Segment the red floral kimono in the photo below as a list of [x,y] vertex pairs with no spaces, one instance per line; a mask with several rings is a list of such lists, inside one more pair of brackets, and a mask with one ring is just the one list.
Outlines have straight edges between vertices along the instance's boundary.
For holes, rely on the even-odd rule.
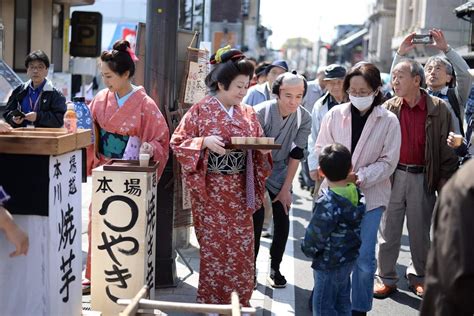
[[[170,145],[182,167],[183,176],[191,195],[193,217],[197,239],[200,245],[200,273],[197,302],[207,303],[230,304],[231,292],[236,290],[243,306],[249,306],[254,284],[254,242],[252,214],[256,210],[246,206],[246,173],[224,174],[208,171],[209,150],[202,150],[204,136],[218,135],[222,137],[225,143],[230,143],[230,137],[259,137],[264,135],[254,110],[250,107],[242,104],[234,106],[232,119],[225,111],[215,97],[208,96],[189,109],[172,136]],[[263,201],[264,183],[271,170],[271,159],[269,154],[263,154],[258,151],[252,151],[252,158],[254,169],[254,177],[256,205],[257,210]]]

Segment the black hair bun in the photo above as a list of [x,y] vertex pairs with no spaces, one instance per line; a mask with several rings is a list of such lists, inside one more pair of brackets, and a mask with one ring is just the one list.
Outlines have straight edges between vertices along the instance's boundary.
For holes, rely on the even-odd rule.
[[125,40],[119,40],[114,43],[113,48],[114,50],[126,52],[128,48],[132,47],[131,46],[129,42]]

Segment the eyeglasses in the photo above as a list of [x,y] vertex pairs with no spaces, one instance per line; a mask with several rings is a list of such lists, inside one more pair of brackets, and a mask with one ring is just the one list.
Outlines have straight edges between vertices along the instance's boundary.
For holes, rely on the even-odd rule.
[[349,90],[346,91],[347,94],[358,97],[366,97],[372,94],[374,92],[372,91],[359,91],[357,92],[349,89]]
[[42,71],[46,69],[46,66],[45,65],[41,65],[33,66],[29,65],[28,68],[28,70],[35,71]]

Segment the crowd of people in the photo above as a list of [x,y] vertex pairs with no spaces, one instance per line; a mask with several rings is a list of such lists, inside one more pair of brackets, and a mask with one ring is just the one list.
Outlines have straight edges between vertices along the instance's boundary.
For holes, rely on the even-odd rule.
[[[200,248],[200,269],[197,302],[229,304],[232,291],[237,291],[242,305],[249,306],[252,293],[257,284],[256,264],[265,217],[273,218],[273,238],[270,249],[270,271],[267,282],[274,288],[285,288],[287,281],[280,268],[288,237],[293,181],[301,164],[302,176],[314,181],[314,205],[312,217],[301,245],[303,252],[311,258],[314,271],[314,287],[310,302],[313,315],[364,315],[371,310],[373,298],[386,298],[396,291],[399,278],[396,269],[405,217],[407,223],[412,261],[405,274],[411,291],[425,300],[422,309],[424,315],[472,314],[473,274],[473,248],[468,245],[472,230],[464,218],[472,220],[472,170],[474,163],[466,163],[472,153],[471,141],[473,117],[463,114],[472,82],[467,63],[447,44],[442,30],[432,29],[430,33],[440,54],[429,59],[425,65],[405,56],[414,48],[412,33],[402,41],[392,65],[391,80],[394,97],[389,99],[382,89],[383,83],[379,69],[372,63],[360,62],[347,69],[343,65],[333,64],[318,70],[317,79],[309,82],[302,76],[290,70],[285,60],[257,65],[239,50],[223,47],[211,56],[212,69],[206,78],[208,95],[189,109],[171,136],[163,116],[155,103],[142,88],[132,84],[136,58],[127,41],[120,41],[101,55],[101,70],[106,88],[97,94],[90,105],[95,131],[95,143],[88,148],[88,172],[112,158],[131,159],[125,150],[131,142],[138,145],[133,157],[143,152],[160,161],[158,176],[162,173],[170,148],[182,168],[182,175],[191,196],[193,221]],[[50,61],[42,51],[35,51],[24,62],[31,80],[15,89],[9,100],[0,131],[6,134],[13,128],[32,124],[37,127],[61,127],[66,106],[64,98],[46,77]],[[17,249],[12,255],[27,254],[29,237],[18,228],[6,210],[0,207],[0,227]],[[232,137],[264,137],[272,137],[281,149],[227,149]],[[88,289],[91,261],[89,255],[83,288]],[[434,216],[434,242],[429,255],[431,222]]]

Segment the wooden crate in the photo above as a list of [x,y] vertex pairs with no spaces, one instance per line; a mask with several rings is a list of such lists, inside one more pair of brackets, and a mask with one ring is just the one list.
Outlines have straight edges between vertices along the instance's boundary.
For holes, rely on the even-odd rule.
[[78,149],[86,147],[91,143],[91,130],[87,129],[80,129],[75,133],[68,133],[66,129],[62,128],[18,128],[7,134],[0,134],[0,153],[17,154],[44,155],[58,155]]

